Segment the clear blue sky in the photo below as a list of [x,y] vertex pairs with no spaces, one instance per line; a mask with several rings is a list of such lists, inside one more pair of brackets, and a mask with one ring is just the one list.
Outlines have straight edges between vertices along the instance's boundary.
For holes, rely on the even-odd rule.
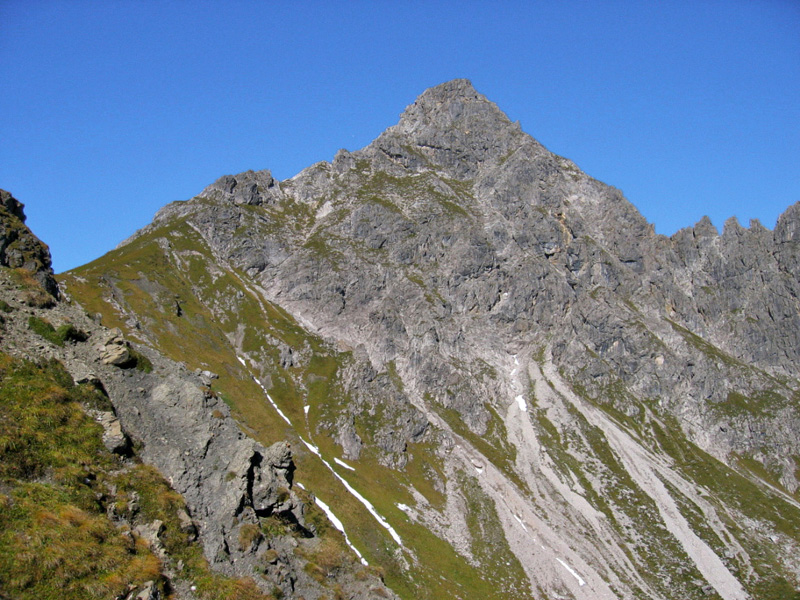
[[572,159],[587,173],[621,189],[660,233],[670,234],[708,214],[719,228],[733,214],[745,225],[754,217],[771,229],[782,210],[800,199],[800,3],[796,0],[633,0],[488,2],[342,1],[338,2],[80,1],[0,0],[0,185],[26,204],[29,226],[51,247],[57,272],[96,259],[150,220],[169,201],[188,199],[220,175],[268,167],[281,180],[318,160],[331,160],[338,148],[359,149],[396,121],[403,108],[428,87],[463,76],[552,151]]

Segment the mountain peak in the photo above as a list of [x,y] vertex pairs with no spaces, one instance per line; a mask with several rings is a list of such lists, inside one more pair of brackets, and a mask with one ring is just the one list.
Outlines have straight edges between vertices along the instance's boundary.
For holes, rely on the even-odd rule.
[[475,89],[470,80],[463,78],[448,81],[427,89],[418,97],[417,102],[423,102],[431,100],[439,101],[451,99],[453,100],[483,98]]
[[492,102],[476,90],[468,79],[455,79],[425,90],[403,113],[397,127],[404,133],[411,135],[427,128],[446,130],[456,127],[475,129],[500,125],[507,126],[511,124],[507,116]]
[[518,125],[512,123],[498,106],[475,90],[468,79],[454,79],[426,90],[404,110],[397,125],[390,127],[369,146],[392,156],[402,155],[406,146],[414,146],[431,164],[450,172],[452,176],[469,178],[474,176],[476,169],[482,164],[502,156],[520,143],[522,133]]

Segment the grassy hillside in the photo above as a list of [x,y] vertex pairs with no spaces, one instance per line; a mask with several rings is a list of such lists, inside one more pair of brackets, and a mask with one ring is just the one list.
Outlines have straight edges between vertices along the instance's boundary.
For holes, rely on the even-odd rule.
[[[131,460],[122,461],[102,444],[102,428],[85,413],[85,408],[108,409],[108,399],[90,384],[76,385],[60,363],[53,361],[37,364],[0,353],[0,596],[23,600],[116,598],[151,585],[167,595],[170,591],[164,569],[179,570],[173,581],[195,586],[199,597],[210,599],[245,600],[270,600],[256,589],[252,580],[234,580],[211,573],[200,548],[181,527],[179,512],[184,510],[183,500],[154,469]],[[135,528],[158,520],[164,524],[159,539],[166,553],[162,557]]]

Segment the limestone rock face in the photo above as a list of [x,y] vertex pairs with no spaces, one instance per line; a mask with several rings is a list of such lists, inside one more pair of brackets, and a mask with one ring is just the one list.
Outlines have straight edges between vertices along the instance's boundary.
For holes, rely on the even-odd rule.
[[128,349],[125,345],[109,345],[105,346],[102,358],[103,363],[118,366],[124,365],[130,361],[130,353]]
[[[272,301],[313,321],[316,330],[356,345],[363,344],[373,365],[402,362],[407,376],[438,401],[455,409],[474,432],[482,433],[489,416],[473,383],[463,382],[445,398],[439,385],[443,378],[460,379],[438,355],[480,360],[488,335],[495,352],[509,352],[516,347],[549,346],[556,365],[595,398],[618,380],[639,396],[653,398],[710,426],[707,404],[724,405],[729,393],[759,394],[771,386],[770,376],[794,377],[800,356],[797,261],[798,208],[789,208],[772,233],[756,222],[747,229],[730,220],[721,235],[707,219],[668,238],[660,237],[619,191],[587,176],[568,160],[554,155],[525,133],[465,80],[454,80],[426,91],[401,114],[400,121],[363,150],[339,153],[332,164],[319,163],[279,185],[264,171],[222,178],[199,195],[234,203],[203,208],[190,202],[168,207],[159,214],[158,224],[187,215],[216,253],[251,275]],[[236,194],[242,185],[277,191],[269,197],[280,206],[303,205],[316,216],[289,228],[250,223],[236,205],[251,202]],[[683,334],[697,335],[739,363],[757,368],[759,373],[721,365]],[[720,458],[757,442],[717,435],[702,445]],[[356,437],[342,432],[340,439],[350,455],[358,454]],[[791,435],[780,441],[790,452],[800,451]],[[411,430],[401,435],[404,444],[414,436]],[[792,396],[791,386],[779,393]]]

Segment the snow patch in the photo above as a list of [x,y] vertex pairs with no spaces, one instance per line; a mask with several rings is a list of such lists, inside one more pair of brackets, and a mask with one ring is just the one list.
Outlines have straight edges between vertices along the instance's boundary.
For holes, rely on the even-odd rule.
[[288,424],[293,427],[293,425],[288,417],[282,411],[271,397],[267,391],[264,385],[254,376],[252,376],[254,381],[260,386],[266,397],[273,407],[283,419]]
[[308,414],[310,409],[310,405],[305,405],[304,408],[304,412],[307,416]]
[[359,500],[378,522],[380,525],[386,529],[392,538],[399,546],[404,547],[401,538],[390,524],[386,520],[383,516],[379,514],[372,504],[354,488],[342,477],[334,471],[328,462],[323,459],[323,461],[328,467],[334,475],[357,500]]
[[574,570],[565,562],[559,558],[555,559],[574,577],[575,577],[578,582],[579,586],[583,587],[586,583],[578,574],[575,570]]
[[342,533],[346,543],[356,554],[364,566],[368,566],[368,562],[366,560],[358,550],[351,542],[345,530],[342,522],[335,515],[332,511],[329,506],[317,497],[315,497],[315,502],[323,511],[334,526]]
[[314,445],[307,441],[301,436],[299,436],[304,445],[309,449],[312,453],[321,458],[321,455],[318,448]]
[[334,458],[335,463],[343,467],[352,471],[355,471],[355,468],[347,464],[343,461],[338,458]]
[[[266,388],[256,376],[251,374],[252,378],[262,390],[264,394],[270,403],[273,407],[283,419],[286,423],[293,427],[293,425],[288,417],[282,411],[271,397],[268,392]],[[237,358],[242,365],[247,369],[247,364],[244,358],[237,355]]]
[[520,517],[513,513],[512,514],[513,516],[518,522],[522,527],[524,531],[527,531],[527,527],[526,526]]
[[527,410],[527,406],[524,398],[523,395],[517,395],[515,399],[519,407],[519,408],[522,412],[526,412]]

